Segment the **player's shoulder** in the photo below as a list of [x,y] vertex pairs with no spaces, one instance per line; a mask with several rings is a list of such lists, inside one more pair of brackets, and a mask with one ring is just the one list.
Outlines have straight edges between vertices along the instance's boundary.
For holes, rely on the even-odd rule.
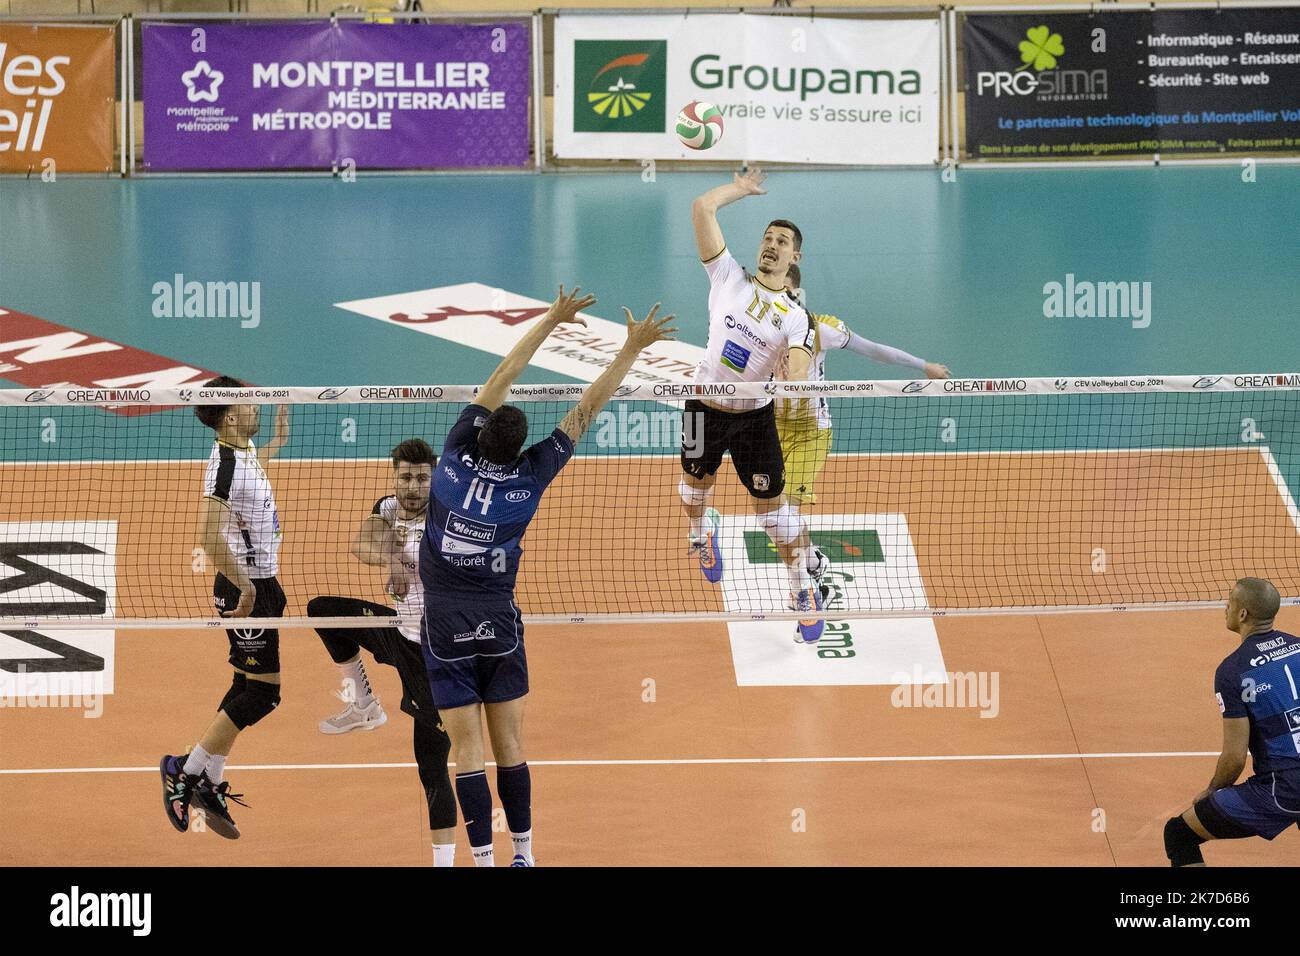
[[395,495],[387,495],[379,499],[374,503],[371,514],[379,516],[386,520],[391,521],[396,512],[397,504],[397,500]]
[[822,325],[826,326],[843,333],[847,333],[848,330],[846,324],[838,317],[832,314],[814,314],[810,313],[810,318]]

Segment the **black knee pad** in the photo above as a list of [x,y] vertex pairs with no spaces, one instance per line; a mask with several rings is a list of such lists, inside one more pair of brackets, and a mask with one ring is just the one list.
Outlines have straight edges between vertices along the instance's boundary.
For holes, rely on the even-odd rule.
[[1164,829],[1164,838],[1166,853],[1173,867],[1180,867],[1204,862],[1200,847],[1206,840],[1195,833],[1187,823],[1179,816],[1168,820]]
[[278,684],[255,679],[246,681],[244,690],[230,699],[224,704],[223,709],[228,717],[237,728],[242,730],[255,724],[273,711],[280,701],[280,688]]
[[225,711],[232,700],[244,693],[246,688],[247,678],[245,674],[241,672],[236,672],[233,678],[232,685],[223,698],[218,708],[219,711]]
[[1207,832],[1217,839],[1239,839],[1257,835],[1254,831],[1229,818],[1219,809],[1209,795],[1194,804],[1194,811],[1201,824]]
[[456,798],[449,776],[447,763],[450,747],[449,739],[445,731],[439,730],[435,725],[416,718],[414,722],[414,748],[418,770],[425,794],[428,808],[430,830],[454,828],[457,821]]

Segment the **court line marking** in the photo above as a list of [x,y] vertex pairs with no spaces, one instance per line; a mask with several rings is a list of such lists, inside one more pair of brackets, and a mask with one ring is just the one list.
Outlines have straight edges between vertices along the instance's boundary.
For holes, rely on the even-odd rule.
[[[1128,752],[1094,753],[938,755],[807,757],[693,758],[557,760],[528,760],[530,766],[658,766],[871,763],[1059,760],[1218,757],[1218,751],[1196,751],[1192,752]],[[415,762],[380,763],[232,765],[226,767],[226,771],[265,770],[322,770],[399,769],[416,768]],[[0,775],[26,775],[92,773],[156,773],[160,769],[156,766],[140,767],[103,767],[0,769]],[[485,766],[495,766],[495,762],[487,762]]]
[[1266,468],[1276,487],[1292,523],[1300,534],[1300,512],[1269,446],[1259,446],[1259,450],[1264,461]]
[[[1020,455],[1109,454],[1149,453],[1156,454],[1222,452],[1249,452],[1252,446],[1194,446],[1172,447],[1024,449],[988,450],[950,450],[831,452],[829,458],[979,457]],[[210,460],[205,456],[190,458],[124,459],[77,459],[0,461],[0,467],[108,465],[189,464],[202,464]],[[656,453],[581,454],[574,457],[573,461],[630,460],[676,460],[681,450],[675,445]],[[273,463],[317,463],[324,464],[347,463],[390,463],[390,457],[281,457],[274,458]]]

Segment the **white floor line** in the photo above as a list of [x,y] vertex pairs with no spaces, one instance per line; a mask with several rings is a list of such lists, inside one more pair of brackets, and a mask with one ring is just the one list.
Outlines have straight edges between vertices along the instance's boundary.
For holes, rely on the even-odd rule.
[[[695,758],[559,760],[528,760],[530,766],[582,767],[589,766],[649,766],[874,763],[1056,760],[1213,757],[1219,754],[1214,751],[1190,751],[1186,752],[1123,752],[1101,753],[930,755],[807,757]],[[416,768],[415,762],[390,763],[275,764],[265,765],[229,765],[226,771],[277,770],[335,770]],[[0,775],[31,775],[87,773],[158,773],[158,766],[140,767],[105,767],[0,769]]]
[[1259,446],[1259,450],[1264,460],[1267,470],[1277,489],[1292,523],[1296,530],[1300,533],[1300,512],[1274,456],[1268,446]]

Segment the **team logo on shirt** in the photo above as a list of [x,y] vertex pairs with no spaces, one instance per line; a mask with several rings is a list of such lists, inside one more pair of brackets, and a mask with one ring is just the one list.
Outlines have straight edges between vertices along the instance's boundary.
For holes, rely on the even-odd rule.
[[495,538],[497,527],[495,523],[478,522],[453,513],[449,513],[446,520],[445,529],[448,534],[463,540],[491,543]]

